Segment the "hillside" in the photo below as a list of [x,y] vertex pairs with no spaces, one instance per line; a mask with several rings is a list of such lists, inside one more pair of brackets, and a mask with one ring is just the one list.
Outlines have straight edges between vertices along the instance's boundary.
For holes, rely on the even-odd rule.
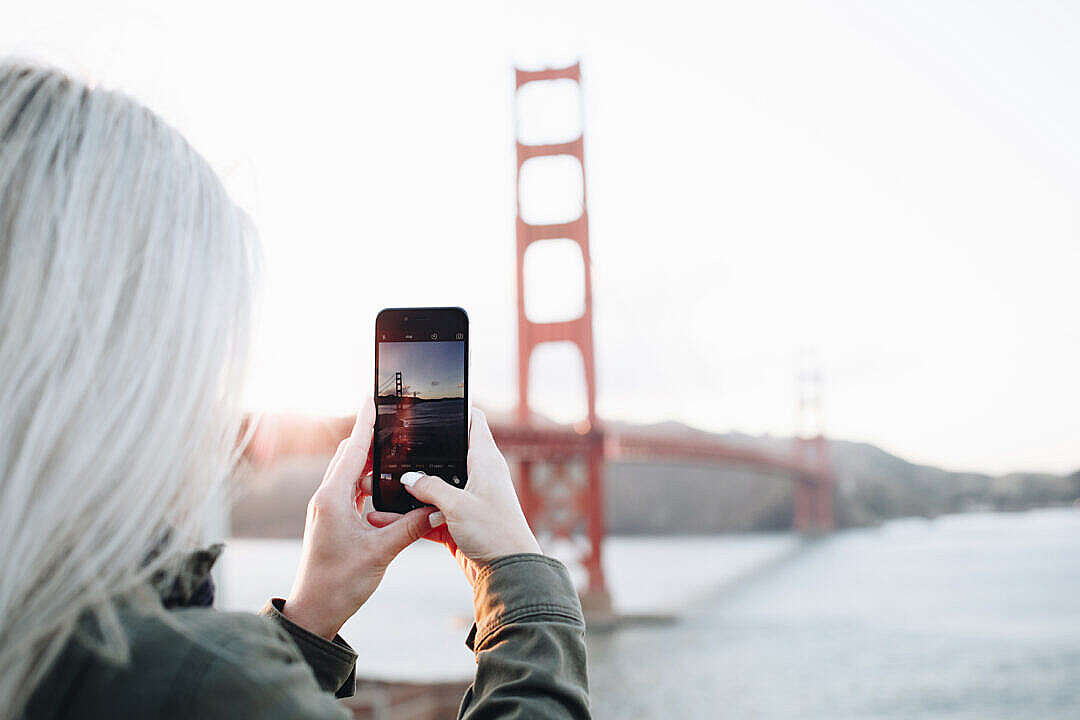
[[[828,444],[829,457],[837,479],[836,509],[837,521],[842,527],[874,524],[890,518],[912,516],[933,517],[941,514],[974,510],[1018,510],[1041,506],[1067,504],[1080,498],[1080,472],[1067,476],[1019,472],[1001,476],[947,471],[936,467],[914,464],[870,444],[831,439]],[[610,527],[613,532],[702,532],[786,529],[792,524],[791,482],[782,476],[736,469],[712,469],[683,465],[613,463],[609,470],[608,485]],[[736,433],[716,435],[671,422],[650,426],[612,425],[617,431],[720,438],[733,445],[753,447],[779,453],[790,450],[792,439]]]
[[[791,528],[791,482],[781,475],[756,472],[738,468],[717,468],[671,463],[609,462],[606,480],[609,530],[618,534],[652,533],[665,534],[781,530]],[[1011,510],[1071,503],[1080,498],[1080,471],[1068,476],[1019,473],[1001,476],[952,472],[934,467],[914,464],[869,444],[837,440],[829,441],[830,458],[837,477],[836,513],[841,527],[874,524],[890,518],[909,516],[931,517],[945,513],[982,509]],[[233,514],[234,531],[239,535],[297,538],[302,532],[305,504],[322,476],[328,458],[294,456],[264,471],[244,478],[237,484],[237,501]],[[612,430],[681,436],[715,437],[703,431],[676,423],[641,426],[611,423]],[[783,452],[790,447],[791,439],[733,433],[720,436],[729,443]]]

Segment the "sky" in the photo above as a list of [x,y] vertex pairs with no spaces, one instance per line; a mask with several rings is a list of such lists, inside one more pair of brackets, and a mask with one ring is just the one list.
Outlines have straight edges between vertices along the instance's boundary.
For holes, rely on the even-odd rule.
[[427,399],[434,399],[454,397],[464,397],[464,343],[455,341],[433,342],[380,342],[378,384],[379,388],[389,387],[389,392],[381,392],[380,395],[393,394],[397,371],[402,373],[403,389],[404,394]]
[[[809,356],[823,377],[824,430],[831,436],[874,443],[915,462],[997,473],[1019,470],[1070,471],[1080,467],[1080,342],[1076,198],[1080,197],[1080,106],[1073,76],[1080,65],[1080,9],[1065,3],[875,2],[453,3],[39,2],[5,7],[0,44],[8,53],[56,64],[95,83],[128,91],[178,127],[209,160],[259,228],[264,248],[263,293],[247,397],[253,410],[347,413],[370,391],[374,317],[381,307],[463,305],[471,317],[471,386],[477,405],[507,411],[516,400],[513,146],[515,129],[534,138],[584,127],[600,417],[638,422],[679,421],[714,431],[789,434],[795,425],[796,366]],[[538,318],[564,317],[581,306],[581,263],[570,246],[554,244],[531,258],[526,273],[528,312]],[[533,359],[533,408],[567,421],[583,410],[579,360],[568,347],[543,348]],[[572,212],[581,205],[581,170],[550,163],[523,176],[523,211],[538,218]],[[563,87],[514,101],[512,66],[559,64],[581,58],[585,85],[580,98]]]

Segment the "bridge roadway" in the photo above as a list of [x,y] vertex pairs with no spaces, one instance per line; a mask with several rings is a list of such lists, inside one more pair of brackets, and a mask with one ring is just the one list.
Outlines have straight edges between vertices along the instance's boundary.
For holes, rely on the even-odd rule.
[[[827,469],[796,456],[769,452],[704,438],[662,436],[641,433],[592,431],[581,434],[566,426],[540,426],[493,422],[492,431],[497,443],[504,453],[518,460],[535,461],[563,460],[585,455],[594,442],[602,442],[604,459],[608,461],[641,461],[663,460],[708,465],[737,465],[783,472],[793,479],[814,484],[828,479]],[[263,417],[245,453],[257,466],[264,466],[279,458],[295,455],[332,454],[339,442],[351,433],[354,417],[323,418],[291,415],[268,415]]]

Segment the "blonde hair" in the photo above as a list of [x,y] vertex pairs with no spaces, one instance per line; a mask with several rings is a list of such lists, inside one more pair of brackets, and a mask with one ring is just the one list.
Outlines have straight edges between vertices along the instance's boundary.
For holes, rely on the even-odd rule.
[[83,85],[54,70],[6,61],[0,65],[0,666],[0,716],[16,717],[73,634],[80,617],[89,618],[93,631],[78,636],[108,658],[124,661],[128,648],[117,617],[117,601],[170,562],[197,538],[205,506],[236,460],[239,419],[235,398],[246,353],[255,269],[255,244],[248,219],[230,200],[211,168],[176,131],[127,96]]

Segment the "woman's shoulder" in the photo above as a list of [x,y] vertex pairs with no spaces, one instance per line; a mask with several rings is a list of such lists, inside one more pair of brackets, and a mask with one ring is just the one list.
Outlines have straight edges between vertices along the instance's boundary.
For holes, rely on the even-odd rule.
[[[157,616],[152,615],[133,620],[131,626],[135,633],[142,636],[138,641],[152,646],[158,645],[158,652],[179,652],[189,656],[204,657],[207,661],[244,668],[250,667],[252,659],[266,658],[289,662],[302,661],[302,657],[287,633],[267,618],[255,613],[219,610],[211,608],[182,608],[167,611]],[[162,646],[172,646],[171,650]]]
[[120,609],[120,624],[127,641],[126,662],[108,659],[95,650],[84,632],[73,638],[32,700],[27,717],[230,717],[295,717],[295,703],[283,687],[313,681],[301,655],[286,633],[264,617],[248,613],[219,611],[208,608],[165,609],[135,602]]

